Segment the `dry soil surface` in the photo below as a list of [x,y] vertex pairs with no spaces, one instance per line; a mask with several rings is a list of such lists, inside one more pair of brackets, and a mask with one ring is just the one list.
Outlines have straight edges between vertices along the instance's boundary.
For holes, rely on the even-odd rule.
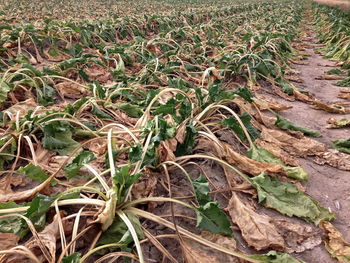
[[[300,163],[308,173],[309,178],[309,182],[305,184],[307,193],[319,202],[323,206],[335,213],[336,218],[333,222],[335,227],[343,234],[345,240],[350,241],[350,172],[341,170],[325,165],[318,165],[311,159],[299,159]],[[330,113],[320,110],[313,109],[308,104],[298,101],[290,102],[276,97],[283,104],[294,106],[290,109],[281,113],[282,116],[299,125],[316,130],[322,133],[322,137],[317,139],[331,149],[330,142],[339,139],[347,139],[350,135],[350,128],[334,129],[326,129],[327,120],[331,117],[337,118],[344,117],[350,118],[350,114],[344,115]],[[295,85],[307,90],[313,95],[324,102],[350,103],[349,99],[348,101],[337,98],[340,87],[333,85],[334,80],[316,80],[315,78],[323,74],[327,71],[335,67],[335,63],[324,59],[321,55],[315,53],[315,49],[310,48],[305,51],[310,55],[307,61],[308,65],[297,65],[296,68],[300,73],[300,77],[305,81],[302,83],[295,83]],[[299,256],[308,263],[329,263],[338,261],[331,259],[323,244],[313,249],[305,252]],[[304,42],[311,44],[316,42],[315,31],[308,35],[312,38]]]
[[346,10],[348,10],[350,7],[350,1],[334,0],[314,0],[317,2],[323,4],[325,4],[333,6],[338,6]]

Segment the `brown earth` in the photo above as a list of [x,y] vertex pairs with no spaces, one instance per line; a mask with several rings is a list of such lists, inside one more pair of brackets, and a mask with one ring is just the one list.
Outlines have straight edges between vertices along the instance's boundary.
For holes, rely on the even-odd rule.
[[[336,218],[333,222],[335,227],[343,234],[345,240],[350,241],[350,197],[349,193],[350,185],[350,172],[341,170],[325,165],[318,165],[311,158],[307,159],[299,158],[300,163],[308,173],[309,178],[309,182],[305,184],[306,192],[315,199],[323,206],[327,208],[335,214]],[[325,59],[320,55],[315,53],[315,47],[304,50],[310,55],[307,60],[308,65],[296,65],[296,68],[300,73],[299,77],[305,82],[301,83],[293,83],[297,86],[308,91],[314,96],[324,102],[350,104],[349,100],[345,100],[337,98],[340,87],[333,85],[334,80],[316,80],[315,78],[322,75],[327,71],[336,67],[334,62]],[[282,116],[301,126],[316,130],[322,133],[322,137],[317,140],[327,145],[328,148],[331,148],[330,142],[339,139],[348,139],[350,132],[350,128],[334,129],[326,129],[327,121],[330,117],[337,118],[350,117],[350,115],[335,114],[311,108],[308,104],[298,101],[290,102],[280,98],[276,97],[277,101],[294,107],[281,113]],[[338,262],[334,259],[332,259],[322,244],[314,249],[306,251],[300,254],[300,258],[309,263],[325,263]],[[316,43],[315,32],[310,31],[308,35],[309,39],[303,42],[309,44]],[[306,25],[310,28],[312,24]]]
[[332,6],[338,6],[345,10],[349,10],[350,8],[350,1],[333,0],[313,0],[315,1],[322,4],[326,4]]

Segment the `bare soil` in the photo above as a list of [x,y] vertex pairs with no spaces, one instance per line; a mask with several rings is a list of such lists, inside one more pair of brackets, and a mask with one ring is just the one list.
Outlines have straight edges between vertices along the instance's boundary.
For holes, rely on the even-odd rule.
[[338,6],[343,9],[345,10],[349,10],[350,8],[350,1],[345,0],[341,1],[343,0],[314,0],[317,2],[322,4],[326,4],[332,6]]
[[[313,162],[312,158],[306,159],[299,158],[300,163],[308,173],[309,181],[305,185],[307,193],[315,199],[323,206],[327,208],[335,214],[336,218],[333,222],[335,227],[343,234],[345,240],[350,241],[350,197],[349,193],[350,185],[350,172],[341,170],[325,165],[319,165]],[[300,73],[299,77],[305,81],[302,83],[295,83],[295,85],[310,92],[315,97],[325,102],[334,103],[350,103],[350,102],[336,97],[341,87],[333,85],[334,80],[316,80],[315,78],[336,67],[336,63],[325,59],[320,55],[315,53],[315,48],[309,48],[304,51],[310,55],[307,60],[308,65],[296,65],[296,68]],[[294,106],[290,109],[281,113],[282,116],[299,125],[316,130],[322,133],[322,137],[316,139],[331,148],[331,141],[348,138],[350,135],[350,128],[334,129],[326,129],[327,120],[331,117],[337,118],[350,117],[350,114],[344,115],[331,113],[311,108],[308,104],[298,101],[290,102],[277,97],[275,98],[283,104]],[[309,263],[317,263],[322,262],[326,263],[337,262],[336,260],[332,259],[322,244],[314,249],[303,252],[300,256],[303,260]],[[309,36],[312,40],[303,41],[309,44],[316,43],[316,32],[310,32]],[[313,26],[308,23],[308,27]]]

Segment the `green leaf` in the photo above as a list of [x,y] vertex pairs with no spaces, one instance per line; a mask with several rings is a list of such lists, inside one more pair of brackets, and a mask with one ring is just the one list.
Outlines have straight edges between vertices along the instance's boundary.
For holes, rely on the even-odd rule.
[[195,138],[198,133],[195,127],[193,126],[192,121],[188,121],[186,124],[186,131],[185,136],[184,143],[180,144],[177,145],[177,148],[175,152],[175,156],[182,156],[186,154],[190,154],[192,151],[192,149],[195,144],[196,143]]
[[[124,247],[133,244],[133,239],[131,234],[123,220],[122,221],[119,217],[115,217],[111,226],[104,232],[102,234],[96,245],[97,246],[114,243],[120,243],[124,245]],[[125,213],[131,222],[137,234],[138,238],[143,239],[144,237],[142,229],[141,224],[138,217],[134,214],[129,212],[125,212]],[[115,251],[118,247],[111,247],[113,248],[104,249],[96,252],[96,254],[103,255],[109,252]]]
[[157,147],[158,147],[161,141],[165,141],[169,138],[173,138],[175,135],[176,130],[176,126],[170,124],[161,117],[159,115],[158,117],[151,120],[147,122],[146,126],[141,128],[143,132],[142,136],[146,136],[151,132],[156,135],[152,137],[151,142],[153,142],[156,148]]
[[98,108],[97,106],[93,105],[91,112],[93,114],[99,118],[102,119],[109,119],[114,120],[114,118],[108,114]]
[[[112,149],[112,154],[113,160],[115,163],[117,156],[118,158],[118,155],[123,151],[119,150]],[[109,169],[110,168],[109,159],[109,154],[107,150],[105,156],[105,161],[106,169]]]
[[81,254],[78,252],[76,252],[68,256],[66,256],[62,259],[62,263],[79,263],[81,258]]
[[[36,166],[30,163],[24,167],[20,167],[20,168],[16,170],[16,173],[24,175],[34,180],[42,183],[43,182],[50,177],[44,172],[40,166]],[[54,180],[52,180],[50,185],[54,185],[58,182]]]
[[262,263],[305,263],[305,262],[299,259],[293,257],[285,253],[278,252],[274,251],[271,251],[266,254],[258,255],[252,255],[248,257],[252,259],[258,260]]
[[0,105],[7,100],[7,96],[8,92],[10,92],[12,89],[13,88],[2,79],[0,81]]
[[247,152],[247,156],[252,159],[260,162],[265,163],[276,164],[282,166],[288,177],[300,180],[308,181],[307,172],[301,167],[293,167],[285,165],[284,163],[270,152],[267,150],[259,146],[255,145],[254,144]]
[[64,166],[63,170],[66,172],[67,176],[69,179],[75,176],[81,168],[82,167],[86,164],[96,159],[95,155],[91,152],[83,152],[74,158],[72,162]]
[[206,178],[201,174],[195,181],[189,178],[193,187],[197,201],[200,206],[196,208],[197,220],[197,227],[201,228],[201,229],[210,231],[212,233],[218,233],[231,236],[232,235],[232,231],[230,227],[230,222],[227,217],[225,213],[221,210],[218,203],[213,201],[212,200],[209,194],[209,184]]
[[[77,192],[71,192],[64,195],[63,196],[59,195],[50,196],[46,196],[39,193],[32,201],[30,204],[30,206],[24,215],[26,217],[31,220],[31,221],[36,229],[40,229],[44,227],[46,222],[46,213],[50,208],[52,204],[56,199],[63,200],[69,199],[76,198],[79,196],[79,192],[75,191]],[[22,230],[20,234],[21,239],[24,236],[28,233],[29,229],[27,225],[23,219],[22,220]]]
[[350,77],[348,77],[335,83],[334,85],[342,87],[350,87]]
[[37,89],[38,104],[45,106],[53,105],[54,103],[54,97],[56,94],[56,90],[50,86],[44,83],[43,90],[42,92],[38,87]]
[[138,173],[140,174],[130,174],[130,166],[124,166],[119,170],[117,170],[115,175],[113,175],[112,179],[114,188],[119,192],[118,200],[120,201],[120,199],[125,196],[124,195],[131,185],[139,178],[144,174]]
[[143,112],[143,110],[139,106],[131,104],[132,103],[121,103],[123,104],[118,104],[113,107],[115,108],[124,111],[127,115],[134,118],[138,118],[142,116]]
[[284,130],[288,130],[299,131],[305,134],[305,135],[309,135],[315,137],[321,137],[322,135],[318,132],[314,130],[309,129],[296,125],[288,120],[284,119],[283,117],[278,114],[275,114],[277,118],[276,122],[275,123],[276,126]]
[[201,174],[197,179],[192,181],[192,183],[195,193],[197,202],[198,202],[201,206],[206,204],[207,203],[212,201],[209,194],[209,183],[205,177]]
[[337,150],[341,152],[347,153],[350,154],[350,138],[346,140],[336,140],[331,143],[332,147]]
[[[9,217],[1,219],[0,220],[0,233],[13,233],[17,235],[20,235],[22,223],[22,219],[21,218],[17,216],[12,216],[14,217]],[[0,210],[5,209],[16,208],[25,206],[25,204],[17,204],[13,201],[10,201],[6,203],[0,203]],[[18,214],[22,214],[24,213],[20,213]]]
[[78,72],[80,76],[81,76],[84,81],[89,82],[90,82],[89,75],[85,72],[83,68],[79,68],[81,69],[78,69]]
[[71,130],[73,129],[69,123],[65,121],[54,121],[44,126],[44,138],[42,139],[43,147],[57,152],[61,155],[69,155],[81,144],[72,139],[72,134]]
[[318,225],[321,220],[330,220],[334,218],[334,214],[331,213],[326,209],[320,206],[317,202],[298,190],[293,184],[279,181],[275,178],[272,179],[263,173],[260,175],[250,179],[251,183],[257,189],[259,202],[270,208],[273,208],[288,216],[296,216],[308,221],[312,222]]
[[[9,144],[2,150],[2,153],[10,154],[14,154],[16,152],[17,148],[16,141],[14,140]],[[0,155],[0,170],[4,170],[4,166],[5,162],[8,162],[13,160],[14,158],[14,156],[12,156]],[[8,136],[1,139],[0,140],[0,148],[2,148],[5,144],[5,143],[13,137],[10,136]]]
[[[261,136],[258,130],[250,123],[251,119],[251,116],[246,112],[245,111],[242,115],[238,115],[247,130],[253,142],[254,141]],[[222,124],[228,127],[233,130],[242,141],[246,141],[246,136],[241,126],[236,119],[231,116],[222,121]]]
[[135,146],[130,147],[130,150],[128,155],[129,161],[130,163],[134,163],[141,160],[142,156],[143,150],[140,144],[133,145]]
[[214,234],[216,233],[230,236],[232,235],[232,231],[230,227],[230,222],[227,217],[225,213],[223,213],[219,206],[217,202],[207,202],[204,206],[201,206],[196,209],[197,219],[197,223],[196,227],[209,231]]
[[243,87],[239,88],[235,90],[235,94],[236,94],[243,98],[248,102],[253,102],[253,96],[247,87]]

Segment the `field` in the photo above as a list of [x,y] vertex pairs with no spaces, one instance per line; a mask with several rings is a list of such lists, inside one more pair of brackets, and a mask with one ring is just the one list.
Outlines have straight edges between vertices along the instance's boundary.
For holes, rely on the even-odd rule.
[[84,1],[68,0],[20,1],[0,0],[0,262],[74,262],[159,262],[244,263],[350,262],[350,204],[349,200],[350,150],[350,15],[346,1],[252,0],[149,0],[145,1],[89,0]]

